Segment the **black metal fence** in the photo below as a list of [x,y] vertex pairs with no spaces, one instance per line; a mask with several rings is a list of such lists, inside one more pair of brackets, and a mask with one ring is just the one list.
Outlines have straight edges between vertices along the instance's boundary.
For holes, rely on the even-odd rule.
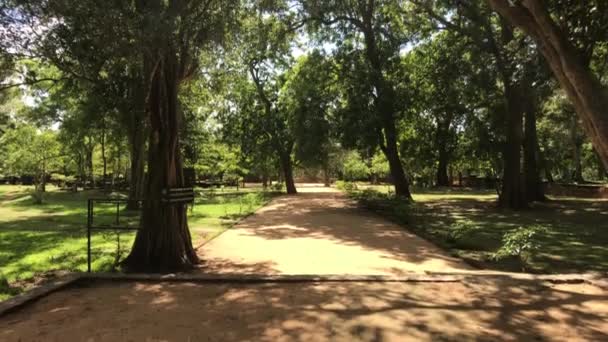
[[[121,205],[126,204],[130,201],[126,199],[106,198],[89,198],[87,202],[87,272],[91,272],[91,237],[92,231],[113,231],[118,233],[121,231],[136,231],[140,229],[140,226],[135,227],[124,224],[121,224],[120,216],[121,212]],[[95,224],[95,204],[115,204],[115,214],[113,223],[109,224]],[[141,204],[142,201],[137,201]]]
[[[119,235],[120,231],[136,231],[141,229],[141,219],[137,227],[130,226],[121,222],[121,205],[129,203],[132,200],[119,198],[89,198],[87,205],[87,272],[91,273],[91,235],[92,231],[113,231],[117,233],[118,242],[120,245]],[[166,205],[182,205],[191,204],[192,209],[196,196],[193,188],[189,187],[187,188],[180,188],[162,189],[160,202]],[[115,211],[113,223],[108,224],[95,224],[95,204],[108,204],[115,205]],[[144,200],[136,200],[139,208],[143,205]]]

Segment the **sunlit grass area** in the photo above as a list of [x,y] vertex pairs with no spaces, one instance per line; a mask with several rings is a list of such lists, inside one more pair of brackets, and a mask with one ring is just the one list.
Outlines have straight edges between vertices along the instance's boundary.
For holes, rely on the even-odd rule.
[[[65,192],[50,186],[43,204],[36,205],[31,197],[32,187],[4,185],[0,187],[0,301],[19,292],[29,285],[45,277],[46,273],[54,271],[86,271],[86,232],[87,198],[108,196],[96,191]],[[220,234],[241,218],[251,213],[269,201],[274,194],[263,191],[259,188],[252,188],[245,191],[231,189],[201,190],[193,209],[189,211],[189,223],[195,247],[200,245]],[[115,231],[94,232],[92,239],[92,270],[97,271],[110,271],[118,260],[127,255],[134,238],[135,232],[121,232],[118,240]],[[116,206],[109,204],[97,204],[95,208],[95,223],[102,224],[115,223]],[[125,211],[121,205],[120,224],[137,227],[140,213]],[[120,193],[111,196],[122,196]]]
[[[504,243],[503,238],[507,233],[521,228],[538,227],[542,228],[542,233],[538,234],[538,253],[529,260],[529,271],[557,273],[596,271],[604,272],[608,271],[608,201],[588,198],[560,197],[550,197],[547,202],[533,204],[530,209],[519,211],[501,210],[496,206],[497,194],[492,190],[450,189],[413,189],[413,196],[415,201],[414,205],[401,205],[391,204],[393,209],[382,213],[401,223],[410,230],[477,266],[501,270],[520,271],[522,266],[513,259],[494,260],[493,255]],[[370,189],[384,193],[390,193],[391,187],[384,185],[373,185],[359,184],[357,189]]]

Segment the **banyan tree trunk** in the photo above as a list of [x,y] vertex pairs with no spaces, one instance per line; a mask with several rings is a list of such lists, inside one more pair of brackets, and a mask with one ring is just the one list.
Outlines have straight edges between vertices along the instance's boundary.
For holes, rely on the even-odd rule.
[[179,112],[178,95],[178,68],[173,57],[164,57],[158,63],[152,75],[147,105],[150,118],[150,128],[148,162],[148,176],[146,180],[145,193],[141,222],[143,227],[138,232],[130,254],[122,264],[128,271],[147,272],[169,272],[189,269],[199,262],[193,247],[187,221],[187,209],[185,204],[169,204],[161,201],[163,189],[184,188],[184,179],[179,146],[179,129],[181,116]]

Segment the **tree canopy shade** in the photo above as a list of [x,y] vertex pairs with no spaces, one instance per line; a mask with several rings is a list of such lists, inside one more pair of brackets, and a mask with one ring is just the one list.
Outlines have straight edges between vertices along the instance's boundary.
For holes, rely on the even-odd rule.
[[[164,271],[190,267],[197,262],[187,225],[185,205],[166,205],[161,203],[162,190],[184,187],[184,182],[179,143],[179,135],[182,117],[178,96],[180,85],[197,73],[199,51],[205,47],[220,41],[238,4],[236,1],[184,1],[140,0],[124,2],[102,3],[95,1],[74,2],[57,0],[45,2],[16,0],[2,7],[2,21],[8,25],[2,40],[3,50],[13,57],[37,58],[42,62],[57,66],[69,78],[88,81],[92,87],[102,85],[126,94],[127,106],[124,111],[146,113],[138,118],[149,123],[148,156],[148,174],[143,195],[145,200],[142,217],[143,230],[139,231],[131,253],[124,263],[129,270]],[[127,120],[127,126],[142,127],[136,115]],[[132,79],[121,84],[117,82],[121,76]],[[133,135],[133,139],[142,139],[141,131]],[[110,78],[116,88],[103,81]],[[43,81],[32,76],[31,83]],[[142,140],[132,143],[141,148]],[[94,92],[100,93],[101,89],[97,88]],[[118,103],[114,108],[122,108]]]
[[7,0],[0,3],[0,102],[1,176],[31,172],[46,173],[20,159],[19,139],[30,136],[29,154],[38,154],[37,139],[52,136],[48,143],[58,154],[70,156],[57,161],[56,168],[89,184],[128,174],[130,206],[136,207],[138,198],[145,199],[141,229],[123,266],[133,271],[171,271],[188,268],[198,262],[188,230],[185,205],[162,204],[162,191],[186,186],[182,166],[192,167],[205,178],[235,181],[247,179],[285,184],[287,192],[296,194],[295,178],[311,171],[329,185],[332,178],[392,182],[397,196],[410,199],[410,185],[463,186],[462,178],[485,178],[490,185],[501,179],[499,206],[517,210],[544,199],[542,182],[556,180],[580,182],[605,179],[605,170],[598,160],[608,161],[605,84],[608,80],[608,22],[605,2],[564,0],[545,1],[343,0],[319,1],[136,0],[103,2],[94,0]]

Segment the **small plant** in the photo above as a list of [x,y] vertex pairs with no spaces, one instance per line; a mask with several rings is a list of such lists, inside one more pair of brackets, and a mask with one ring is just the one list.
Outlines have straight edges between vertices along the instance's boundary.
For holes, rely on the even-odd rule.
[[39,186],[36,186],[36,190],[32,191],[30,195],[35,205],[40,205],[44,203],[45,196],[45,192],[43,192]]
[[476,230],[480,228],[473,223],[474,222],[467,220],[462,221],[458,221],[450,226],[450,229],[448,233],[448,241],[455,242],[460,240],[464,238],[469,235]]
[[337,181],[336,184],[336,188],[347,192],[351,192],[357,190],[357,186],[355,182],[345,181]]
[[526,270],[530,260],[535,257],[540,249],[539,236],[546,231],[545,227],[537,225],[526,227],[519,227],[519,228],[508,232],[503,235],[502,246],[493,255],[494,260],[499,260],[510,257],[517,257],[522,265],[522,270]]
[[276,191],[283,191],[284,189],[284,184],[281,182],[277,182],[270,185],[271,190]]
[[243,196],[243,202],[246,207],[246,212],[250,213],[251,211],[252,213],[253,209],[260,200],[260,194],[253,193],[249,193]]

